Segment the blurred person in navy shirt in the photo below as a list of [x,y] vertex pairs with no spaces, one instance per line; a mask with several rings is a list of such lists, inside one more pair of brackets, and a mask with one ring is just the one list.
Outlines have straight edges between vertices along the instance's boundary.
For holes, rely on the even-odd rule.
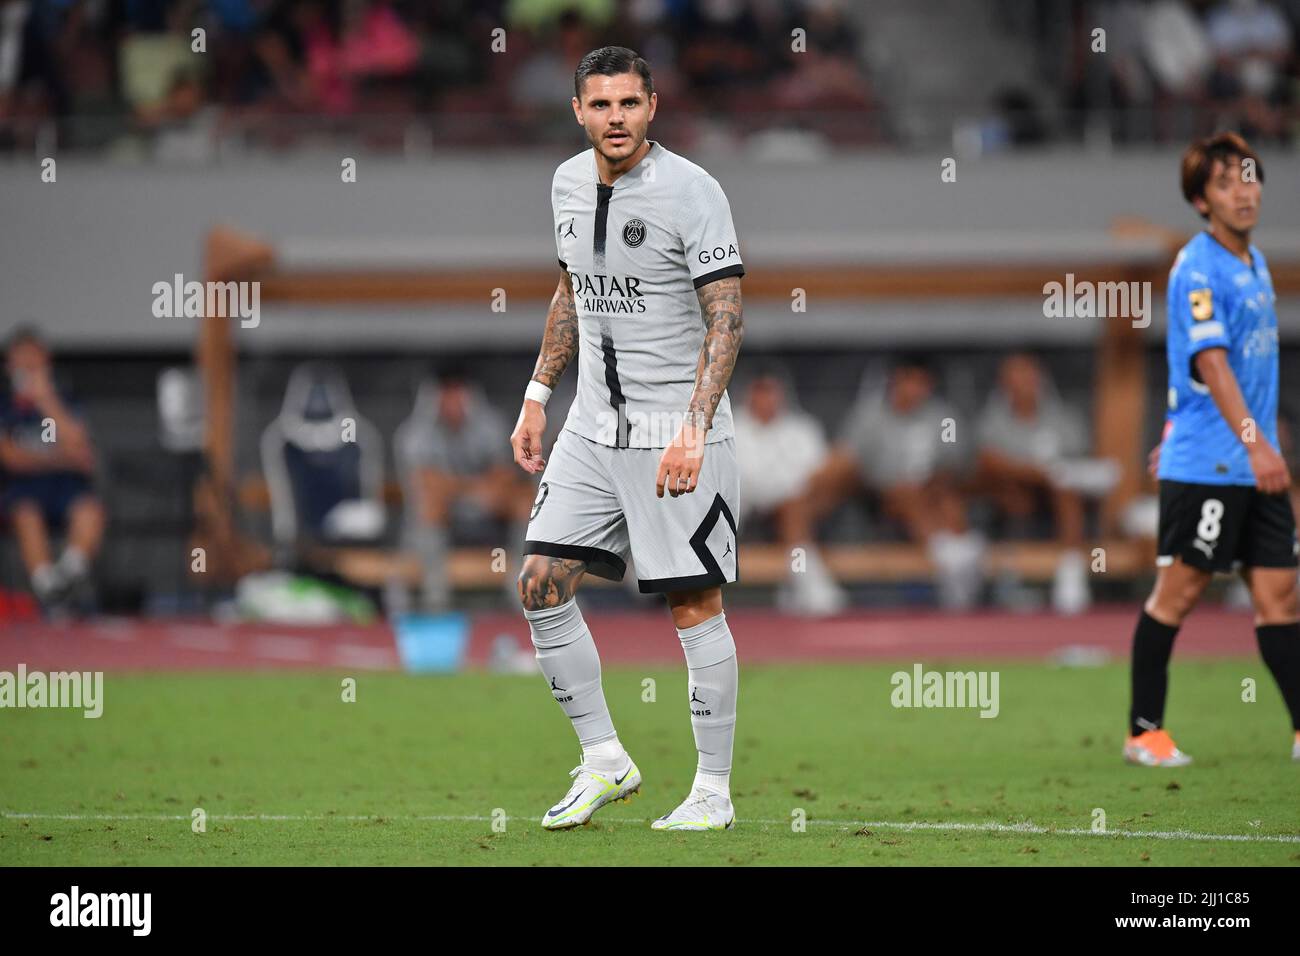
[[[8,391],[0,405],[0,470],[4,471],[0,505],[16,539],[33,590],[46,610],[61,610],[84,599],[89,581],[90,566],[101,545],[105,521],[103,508],[94,490],[95,452],[85,424],[55,387],[50,350],[35,330],[21,327],[11,334],[6,346]],[[65,546],[57,560],[52,559],[51,533],[65,532]]]

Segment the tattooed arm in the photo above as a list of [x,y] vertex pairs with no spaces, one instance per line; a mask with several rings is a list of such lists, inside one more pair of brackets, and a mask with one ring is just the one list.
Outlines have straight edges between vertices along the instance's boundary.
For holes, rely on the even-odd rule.
[[[557,384],[567,366],[577,353],[579,346],[579,324],[570,277],[566,270],[558,283],[549,308],[543,339],[532,380],[551,389]],[[541,402],[526,398],[522,404],[520,415],[511,438],[511,443],[516,463],[529,474],[536,474],[544,468],[545,462],[541,455],[542,439],[546,424],[544,407]]]
[[532,378],[549,388],[554,388],[568,364],[577,353],[579,345],[579,328],[570,275],[566,271],[562,275],[550,304],[541,348]]
[[696,385],[676,441],[665,449],[657,474],[657,496],[662,497],[666,489],[672,497],[694,491],[702,465],[705,437],[712,424],[714,415],[732,375],[743,336],[741,284],[739,277],[727,277],[704,285],[697,291],[706,332],[697,366]]
[[706,331],[697,369],[696,386],[690,401],[686,422],[706,430],[711,427],[714,414],[732,375],[743,336],[741,283],[739,277],[727,277],[704,285],[697,291]]

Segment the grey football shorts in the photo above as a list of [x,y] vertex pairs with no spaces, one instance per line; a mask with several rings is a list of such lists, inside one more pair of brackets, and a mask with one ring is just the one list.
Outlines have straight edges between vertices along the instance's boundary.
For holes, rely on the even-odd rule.
[[736,532],[739,509],[739,474],[733,437],[706,444],[702,468],[694,492],[677,496],[656,496],[656,478],[663,448],[617,448],[594,442],[566,429],[561,431],[545,467],[530,518],[523,553],[587,561],[589,573],[615,581],[622,580],[630,557],[642,593],[699,589],[737,580]]

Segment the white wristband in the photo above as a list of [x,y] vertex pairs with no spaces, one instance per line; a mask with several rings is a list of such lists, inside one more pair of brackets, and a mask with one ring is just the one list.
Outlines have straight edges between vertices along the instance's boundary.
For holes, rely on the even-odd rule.
[[530,399],[538,402],[544,407],[552,393],[552,389],[539,382],[531,379],[525,391],[525,399]]

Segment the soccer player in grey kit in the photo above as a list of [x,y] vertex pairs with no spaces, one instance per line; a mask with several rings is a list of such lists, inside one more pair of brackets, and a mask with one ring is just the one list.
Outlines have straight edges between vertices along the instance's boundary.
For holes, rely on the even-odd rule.
[[[641,773],[619,741],[602,691],[598,651],[575,599],[584,574],[621,581],[631,557],[641,592],[665,593],[688,667],[688,705],[699,757],[694,784],[682,804],[651,824],[661,830],[729,829],[736,820],[729,789],[738,687],[735,646],[723,611],[721,585],[736,580],[736,518],[739,513],[739,480],[727,387],[743,336],[740,280],[744,273],[730,209],[718,182],[702,169],[645,137],[657,106],[649,65],[633,51],[609,46],[584,56],[576,71],[572,109],[592,146],[558,166],[552,186],[553,230],[561,274],[548,313],[540,354],[511,440],[516,461],[526,472],[543,474],[529,522],[519,589],[542,674],[578,735],[583,754],[569,791],[541,820],[548,830],[582,825],[607,802],[625,799],[641,787]],[[577,358],[578,390],[548,463],[541,455],[546,401],[569,362]]]

